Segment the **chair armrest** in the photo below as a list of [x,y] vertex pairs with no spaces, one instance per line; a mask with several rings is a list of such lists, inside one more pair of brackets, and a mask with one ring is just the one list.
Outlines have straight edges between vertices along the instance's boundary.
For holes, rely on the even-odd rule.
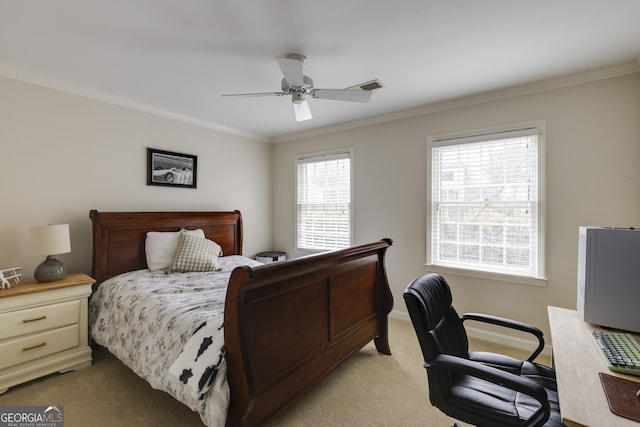
[[522,426],[539,426],[544,424],[549,418],[551,413],[551,409],[546,390],[541,386],[526,378],[477,362],[451,355],[444,354],[440,354],[430,363],[424,363],[425,368],[439,366],[488,381],[502,387],[517,391],[527,395],[538,401],[542,405]]
[[497,316],[477,313],[466,313],[461,317],[462,323],[466,320],[470,320],[482,322],[521,331],[534,335],[538,340],[538,345],[534,351],[527,357],[527,361],[531,362],[543,351],[545,343],[543,333],[540,329],[534,326],[521,322],[510,319]]

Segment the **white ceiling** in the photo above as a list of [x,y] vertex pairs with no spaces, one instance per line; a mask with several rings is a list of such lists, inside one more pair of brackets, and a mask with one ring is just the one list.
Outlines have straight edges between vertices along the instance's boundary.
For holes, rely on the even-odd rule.
[[[191,120],[212,127],[271,140],[415,108],[467,96],[591,70],[636,62],[640,54],[640,0],[376,0],[0,0],[0,74],[22,79],[96,98]],[[375,91],[369,104],[309,99],[313,120],[296,123],[289,97],[232,98],[220,96],[226,93],[279,91],[282,75],[274,57],[300,52],[309,58],[304,72],[314,80],[315,88],[343,88],[378,78],[386,87]]]

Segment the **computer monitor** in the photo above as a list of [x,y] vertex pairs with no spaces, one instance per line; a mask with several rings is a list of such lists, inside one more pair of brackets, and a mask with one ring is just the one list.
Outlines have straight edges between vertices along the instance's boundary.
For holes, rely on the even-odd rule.
[[640,332],[640,230],[632,228],[598,227],[580,226],[579,232],[578,274],[577,293],[577,308],[584,321],[603,327],[636,332]]

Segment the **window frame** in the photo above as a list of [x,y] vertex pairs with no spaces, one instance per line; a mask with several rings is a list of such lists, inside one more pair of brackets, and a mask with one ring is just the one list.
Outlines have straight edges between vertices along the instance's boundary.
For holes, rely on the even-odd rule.
[[[427,156],[426,193],[426,262],[425,266],[428,271],[480,278],[539,286],[546,286],[545,267],[545,165],[544,161],[545,157],[546,124],[543,120],[510,125],[460,132],[428,136],[426,147]],[[432,242],[433,218],[432,211],[433,175],[433,148],[442,146],[496,140],[502,135],[507,137],[518,132],[534,128],[538,130],[538,154],[537,163],[538,207],[537,216],[538,242],[537,246],[538,268],[533,276],[510,273],[474,269],[468,266],[461,266],[444,265],[434,262]]]
[[349,218],[348,217],[349,224],[348,228],[349,232],[348,244],[346,247],[352,246],[354,239],[354,175],[354,151],[353,147],[341,148],[312,153],[296,154],[294,162],[294,241],[293,245],[295,253],[302,254],[308,254],[324,252],[335,249],[333,248],[318,249],[299,247],[299,223],[298,219],[299,211],[299,192],[298,165],[301,163],[311,163],[316,159],[319,163],[323,158],[330,160],[334,157],[344,156],[349,159]]

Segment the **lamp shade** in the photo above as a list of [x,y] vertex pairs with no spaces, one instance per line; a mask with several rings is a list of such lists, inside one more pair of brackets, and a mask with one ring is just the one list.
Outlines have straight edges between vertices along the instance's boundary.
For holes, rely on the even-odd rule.
[[69,224],[59,224],[55,225],[39,226],[31,227],[31,250],[33,255],[51,255],[67,253],[71,252],[69,228]]

